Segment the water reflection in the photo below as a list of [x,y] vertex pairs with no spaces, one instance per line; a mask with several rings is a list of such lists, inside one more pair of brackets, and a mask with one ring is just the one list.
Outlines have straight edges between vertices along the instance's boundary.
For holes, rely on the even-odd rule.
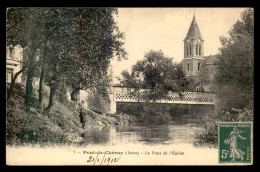
[[176,121],[171,124],[167,125],[145,125],[141,124],[128,126],[119,126],[107,127],[100,129],[94,128],[96,129],[89,129],[84,135],[85,140],[85,144],[90,145],[122,145],[131,143],[134,144],[157,145],[158,144],[180,144],[185,143],[192,144],[194,137],[197,131],[198,132],[202,130],[198,122],[194,121]]
[[170,134],[169,125],[164,126],[160,125],[162,126],[147,126],[142,128],[141,130],[137,131],[137,132],[140,137],[141,138],[137,141],[143,141],[143,142],[148,144],[151,143],[165,143],[167,141],[171,139],[172,138],[168,135]]
[[106,128],[108,127],[100,129],[97,128],[88,130],[88,131],[84,133],[84,139],[86,143],[91,144],[105,144],[109,142],[110,138],[109,139],[110,135],[109,130],[111,128]]

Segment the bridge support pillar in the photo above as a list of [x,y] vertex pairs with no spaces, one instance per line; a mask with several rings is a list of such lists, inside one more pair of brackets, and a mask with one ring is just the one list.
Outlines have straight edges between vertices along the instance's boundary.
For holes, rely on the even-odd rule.
[[113,93],[111,94],[109,94],[110,102],[110,109],[109,113],[111,114],[115,114],[116,112],[116,101],[114,101]]

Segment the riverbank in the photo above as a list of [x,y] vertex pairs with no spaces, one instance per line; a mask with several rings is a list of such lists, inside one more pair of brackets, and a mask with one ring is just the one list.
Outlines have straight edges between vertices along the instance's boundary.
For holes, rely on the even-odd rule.
[[[82,129],[79,117],[79,108],[77,104],[64,98],[65,97],[61,92],[57,91],[55,99],[56,100],[51,110],[47,112],[45,110],[42,113],[38,105],[38,87],[34,85],[32,105],[29,112],[25,112],[24,102],[25,86],[21,84],[15,84],[13,94],[6,103],[6,114],[7,118],[6,127],[6,135],[7,145],[41,144],[42,145],[64,144],[68,145],[81,143],[85,140],[80,136],[87,130],[96,127],[102,128],[103,127],[115,125],[128,125],[132,120],[128,115],[122,114],[112,115],[108,116],[99,114],[85,108],[86,118],[85,129]],[[48,103],[49,87],[45,86],[43,88],[44,95],[43,100],[43,106],[46,107]]]

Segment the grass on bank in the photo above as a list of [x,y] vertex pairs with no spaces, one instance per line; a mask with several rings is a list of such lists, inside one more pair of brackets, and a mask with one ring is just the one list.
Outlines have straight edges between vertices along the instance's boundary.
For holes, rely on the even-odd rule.
[[[52,108],[49,112],[45,112],[41,113],[38,104],[38,86],[34,86],[33,93],[33,103],[29,113],[26,113],[24,104],[25,96],[25,86],[22,84],[15,84],[14,88],[13,93],[10,98],[6,103],[6,145],[15,145],[34,144],[36,143],[42,145],[65,144],[73,144],[65,138],[69,133],[78,134],[82,132],[81,125],[79,118],[79,109],[75,102],[67,100],[66,96],[58,90],[56,93],[55,100],[54,104]],[[126,115],[121,115],[117,118],[106,116],[101,115],[89,110],[84,109],[87,115],[85,116],[86,122],[85,126],[87,129],[93,127],[102,127],[112,125],[118,125],[125,124],[131,119]],[[44,109],[48,104],[49,87],[43,85],[43,103]]]

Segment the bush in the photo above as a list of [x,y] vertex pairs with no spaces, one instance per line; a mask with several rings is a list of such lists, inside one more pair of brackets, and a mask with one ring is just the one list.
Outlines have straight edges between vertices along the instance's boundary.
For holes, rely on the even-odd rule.
[[68,100],[66,92],[67,91],[63,89],[61,90],[56,90],[56,97],[57,101],[58,101],[66,105],[67,105],[69,101]]
[[110,101],[109,97],[107,93],[103,94],[97,92],[97,90],[96,90],[92,92],[89,92],[88,96],[87,97],[86,101],[88,105],[88,108],[96,112],[101,113],[108,113],[110,110]]
[[12,110],[7,110],[6,119],[6,144],[7,144],[14,145],[12,144],[18,145],[23,143],[24,137],[24,123],[26,116],[23,110],[19,109],[20,108],[16,108]]
[[13,88],[13,93],[9,99],[6,103],[6,144],[13,145],[18,145],[23,144],[24,138],[24,128],[26,116],[25,112],[24,101],[25,88],[23,85],[19,84],[15,84]]
[[253,111],[246,108],[242,109],[244,110],[232,108],[228,111],[222,112],[222,114],[215,115],[213,114],[206,114],[200,118],[203,126],[204,131],[203,132],[196,135],[195,138],[195,145],[210,144],[212,144],[216,146],[218,143],[218,122],[249,122],[253,121]]
[[[65,142],[64,137],[64,133],[60,127],[65,127],[63,121],[65,121],[64,116],[59,114],[65,113],[63,111],[61,112],[57,109],[54,108],[51,112],[55,113],[55,118],[49,118],[43,114],[39,114],[37,106],[38,102],[36,98],[37,96],[37,90],[38,89],[34,88],[33,93],[33,99],[34,99],[31,109],[30,107],[30,112],[26,113],[25,110],[24,100],[25,98],[25,86],[21,84],[15,84],[13,88],[13,93],[9,99],[6,103],[6,145],[21,145],[31,143],[46,144],[61,143]],[[45,86],[44,87],[43,93],[47,95],[47,90]]]
[[121,113],[132,115],[136,117],[142,117],[141,114],[141,113],[144,109],[145,104],[141,103],[122,103],[118,102],[117,105],[117,112],[119,113],[123,112]]
[[169,123],[172,119],[169,112],[170,112],[171,105],[162,104],[158,104],[142,103],[118,103],[117,106],[117,112],[130,115],[133,116],[136,121],[144,121],[145,123],[156,124],[164,124]]
[[64,136],[64,133],[62,133],[54,132],[43,126],[36,129],[27,129],[25,132],[25,142],[28,143],[36,143],[42,145],[48,145],[59,144],[66,143]]
[[203,131],[195,136],[195,142],[196,146],[198,143],[199,145],[206,144],[211,144],[216,145],[218,142],[218,124],[219,120],[217,120],[217,116],[216,116],[213,114],[206,114],[203,116],[201,116],[201,123],[203,127]]
[[27,119],[25,123],[24,134],[24,142],[28,144],[29,143],[35,143],[43,145],[48,145],[60,143],[65,143],[64,132],[53,123],[53,125],[50,120],[45,120],[43,119],[48,117],[44,117],[41,115],[37,115],[31,114],[27,116]]

